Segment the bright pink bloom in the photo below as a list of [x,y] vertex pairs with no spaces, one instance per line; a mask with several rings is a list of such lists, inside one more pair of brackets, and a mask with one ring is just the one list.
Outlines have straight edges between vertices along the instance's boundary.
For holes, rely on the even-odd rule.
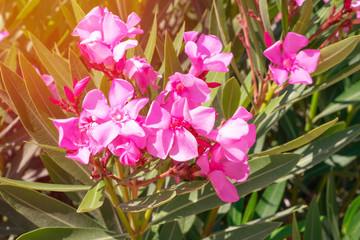
[[202,156],[197,160],[196,164],[201,168],[200,172],[205,175],[208,176],[217,194],[222,201],[229,202],[235,202],[239,200],[239,197],[236,189],[234,185],[230,182],[228,178],[232,180],[237,182],[241,182],[245,181],[248,177],[250,170],[247,161],[236,162],[228,161],[225,157],[219,150],[219,146],[211,149],[211,156],[209,162],[209,150],[206,150]]
[[328,0],[322,0],[325,2],[323,3],[328,3],[330,1]]
[[264,33],[265,44],[268,48],[269,47],[272,45],[273,45],[273,41],[270,35],[266,30]]
[[9,32],[6,30],[2,31],[0,31],[0,41],[1,41],[5,38],[9,36]]
[[227,67],[230,63],[232,59],[233,55],[232,53],[221,53],[223,47],[221,42],[216,36],[212,35],[206,35],[202,34],[199,38],[197,42],[196,41],[198,34],[199,33],[192,31],[184,33],[185,48],[185,52],[188,56],[190,60],[192,65],[190,68],[189,73],[195,76],[199,76],[202,72],[207,71],[211,71],[226,72],[228,71]]
[[141,59],[137,57],[134,57],[134,58],[126,60],[126,63],[123,71],[125,75],[134,80],[135,82],[139,87],[142,94],[145,94],[147,88],[150,84],[154,89],[158,89],[160,86],[156,85],[157,78],[161,78],[161,75],[156,72],[153,68],[145,59],[146,58]]
[[204,107],[198,107],[189,111],[187,100],[183,98],[175,102],[172,106],[171,111],[169,111],[161,107],[158,101],[154,101],[151,106],[145,121],[145,125],[148,130],[147,150],[152,155],[164,159],[169,155],[172,158],[177,161],[186,161],[198,156],[197,143],[196,139],[194,135],[205,135],[209,133],[213,127],[215,120],[215,109]]
[[86,86],[90,79],[90,77],[87,77],[79,81],[75,78],[73,84],[73,90],[72,90],[66,86],[64,86],[64,91],[66,96],[70,103],[71,103],[75,104],[76,102],[79,98],[81,94],[86,87]]
[[302,6],[305,1],[306,0],[295,0],[298,6]]
[[127,138],[121,136],[117,136],[108,146],[109,150],[115,155],[120,157],[119,158],[120,163],[127,165],[135,165],[136,163],[142,155],[142,154],[136,144],[131,140]]
[[80,162],[84,164],[88,164],[89,160],[90,154],[95,154],[99,152],[102,148],[98,148],[96,143],[87,135],[85,131],[80,131],[78,127],[79,118],[71,118],[67,119],[58,119],[53,121],[53,123],[59,132],[59,146],[68,150],[67,158],[75,160]]
[[234,162],[239,162],[248,160],[246,154],[249,148],[255,143],[256,135],[256,130],[254,124],[249,124],[245,121],[251,120],[252,116],[245,108],[239,107],[232,117],[225,122],[220,128],[216,130],[212,130],[207,137],[211,140],[217,142],[220,146],[218,150],[228,160]]
[[109,93],[109,98],[110,106],[108,105],[106,97],[101,91],[96,89],[89,92],[85,97],[83,103],[83,109],[92,115],[92,118],[100,124],[94,124],[90,127],[89,131],[93,138],[101,145],[105,147],[111,143],[118,135],[122,136],[132,140],[137,146],[141,148],[145,147],[145,133],[143,129],[136,120],[139,112],[146,104],[148,102],[148,98],[135,99],[131,101],[129,99],[133,98],[134,88],[130,83],[124,80],[118,79],[113,79]]
[[274,44],[270,47],[264,51],[264,55],[276,66],[270,65],[269,64],[269,68],[273,76],[274,80],[277,85],[280,85],[287,81],[289,71],[290,73],[289,83],[293,84],[297,83],[312,84],[312,79],[310,73],[314,72],[317,66],[318,60],[320,56],[320,51],[315,49],[309,49],[303,50],[298,53],[296,52],[308,44],[307,38],[301,35],[289,31],[283,43],[279,41]]

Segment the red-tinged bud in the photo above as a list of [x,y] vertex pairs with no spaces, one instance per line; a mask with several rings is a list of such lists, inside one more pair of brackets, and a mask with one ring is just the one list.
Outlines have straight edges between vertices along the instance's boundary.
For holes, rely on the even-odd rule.
[[61,105],[60,101],[57,100],[53,98],[49,97],[48,99],[54,104],[60,106]]
[[268,48],[274,44],[274,43],[270,35],[266,30],[264,33],[265,43],[267,47]]
[[351,5],[351,0],[345,0],[344,3],[344,4],[343,8],[347,10],[350,9]]
[[209,82],[211,83],[207,83],[207,86],[210,88],[215,88],[221,86],[221,83],[213,82]]
[[86,87],[90,79],[90,77],[87,77],[83,79],[76,83],[75,87],[74,85],[74,89],[73,93],[75,97],[76,97],[80,96],[82,92]]
[[72,91],[66,86],[64,86],[64,91],[66,96],[69,101],[69,102],[74,104],[75,102],[75,97]]

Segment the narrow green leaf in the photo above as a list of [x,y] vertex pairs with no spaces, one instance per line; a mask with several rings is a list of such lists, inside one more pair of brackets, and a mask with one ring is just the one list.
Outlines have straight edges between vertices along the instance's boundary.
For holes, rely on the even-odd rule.
[[356,35],[345,39],[330,45],[321,49],[320,52],[320,56],[317,67],[315,72],[310,75],[314,76],[317,75],[331,68],[345,59],[354,49],[357,45],[360,40],[360,35]]
[[17,16],[15,21],[23,19],[28,16],[31,12],[40,2],[40,0],[29,0],[27,4],[25,5]]
[[296,214],[294,212],[293,214],[292,229],[292,239],[295,240],[301,240],[300,232],[298,226],[296,218]]
[[15,43],[13,43],[5,59],[4,64],[10,69],[15,72],[16,72],[17,68],[17,51]]
[[101,227],[87,215],[77,213],[75,209],[65,204],[60,201],[35,191],[18,187],[7,185],[0,185],[0,191],[3,198],[18,211],[36,225],[40,227],[58,226],[71,227]]
[[294,206],[280,212],[278,212],[275,214],[271,216],[266,217],[258,219],[256,219],[248,223],[248,224],[252,224],[262,222],[270,222],[279,219],[283,218],[293,213],[298,211],[302,211],[303,209],[307,208],[307,205],[296,205],[298,206]]
[[150,63],[151,63],[153,56],[156,44],[157,34],[157,16],[155,13],[155,15],[152,27],[150,33],[150,35],[147,42],[144,54],[145,54],[146,60]]
[[252,220],[255,214],[255,208],[257,204],[258,194],[257,192],[253,192],[246,206],[244,214],[242,220],[242,224],[244,224]]
[[75,0],[71,0],[72,7],[74,12],[77,23],[78,23],[85,17],[85,13],[84,12]]
[[275,183],[266,188],[266,189],[259,200],[255,209],[256,215],[261,218],[267,217],[271,215],[275,214],[279,207],[284,195],[286,185],[286,181],[284,181],[279,183]]
[[150,172],[162,164],[165,161],[162,159],[156,159],[158,160],[150,161],[142,167],[137,169],[122,180],[119,184],[119,185],[124,184],[130,181],[140,177],[145,176],[146,173]]
[[164,191],[152,195],[143,197],[128,201],[129,202],[118,204],[118,208],[126,212],[138,212],[143,211],[157,207],[164,204],[172,199],[176,196],[176,192],[174,191]]
[[307,0],[303,5],[301,8],[300,16],[295,25],[292,32],[294,32],[300,34],[304,34],[309,24],[313,10],[313,0]]
[[86,191],[90,189],[90,186],[82,185],[77,185],[57,184],[44,183],[36,182],[29,182],[17,180],[10,179],[2,177],[0,177],[0,181],[1,183],[28,189],[39,190],[44,191],[65,192],[67,192]]
[[77,78],[78,81],[86,77],[90,76],[90,74],[79,58],[77,56],[74,51],[70,48],[69,49],[69,54],[68,59],[69,57],[69,63],[72,79]]
[[184,43],[183,45],[183,37],[185,29],[185,22],[184,22],[181,28],[176,35],[174,40],[173,43],[174,48],[176,52],[176,54],[178,57],[180,53],[185,45]]
[[281,225],[281,223],[274,222],[268,223],[259,223],[252,225],[244,225],[237,227],[230,227],[226,229],[212,234],[208,237],[203,239],[204,240],[218,240],[216,239],[236,240],[240,239],[253,240],[263,239]]
[[105,188],[105,184],[103,180],[101,180],[93,186],[86,194],[83,200],[79,206],[77,210],[77,212],[88,212],[98,208],[101,207],[104,201],[104,196],[105,198],[104,192]]
[[281,0],[281,13],[282,17],[281,19],[283,34],[283,36],[286,36],[288,32],[288,1],[286,0]]
[[223,45],[227,45],[230,41],[229,40],[229,32],[228,28],[226,24],[226,18],[225,11],[223,5],[223,0],[217,0],[213,1],[213,6],[218,26],[219,31]]
[[311,240],[317,240],[322,239],[321,228],[322,230],[320,219],[320,215],[318,207],[315,198],[313,198],[310,204],[308,212],[306,216],[305,230],[304,235],[304,239]]
[[272,40],[274,41],[274,36],[271,28],[271,24],[269,14],[268,5],[267,0],[260,0],[259,3],[260,12],[262,21],[265,29],[269,34]]
[[227,81],[226,82],[223,88],[222,93],[222,100],[221,98],[222,107],[224,114],[225,118],[228,119],[233,115],[238,108],[240,99],[240,87],[238,83],[234,77],[233,77]]
[[164,82],[163,89],[165,89],[165,87],[168,81],[168,77],[172,75],[176,72],[182,72],[181,65],[177,56],[171,39],[168,33],[167,32],[165,37],[164,52],[164,59],[165,63],[164,78]]
[[96,228],[79,228],[57,227],[52,228],[50,227],[43,227],[45,228],[40,228],[30,232],[24,234],[17,238],[19,240],[28,240],[51,239],[58,239],[75,240],[84,239],[105,240],[117,240],[128,239],[128,234],[123,234],[115,233],[107,230]]
[[345,239],[349,240],[358,239],[360,238],[360,212],[358,211],[355,215],[350,224],[347,232],[343,239],[345,240]]
[[210,181],[207,180],[198,180],[194,181],[190,181],[182,182],[176,185],[172,186],[169,190],[175,191],[176,193],[176,195],[180,195],[192,192],[202,188]]
[[232,203],[232,205],[227,215],[228,222],[231,223],[228,225],[234,226],[238,226],[241,224],[242,216],[242,211],[244,202],[244,198],[241,198],[240,200],[234,203]]
[[360,195],[358,195],[351,203],[347,209],[342,223],[342,228],[341,230],[342,234],[347,234],[349,229],[349,227],[354,220],[355,215],[360,212]]
[[[238,191],[240,198],[258,189],[260,189],[270,184],[280,177],[288,173],[296,164],[299,160],[301,156],[294,154],[283,154],[281,155],[273,155],[249,160],[250,174],[249,178],[244,183],[236,183],[234,184]],[[216,194],[212,187],[209,183],[207,186],[198,191],[191,192],[191,193],[178,196],[169,203],[159,212],[154,215],[152,224],[157,224],[172,220],[173,221],[179,218],[199,213],[225,204]]]
[[173,221],[175,222],[170,222],[163,225],[160,232],[159,239],[160,240],[174,240],[181,239],[183,235],[177,221]]
[[295,139],[284,144],[270,149],[254,155],[255,156],[260,156],[274,154],[284,152],[298,148],[314,140],[315,139],[335,124],[338,119],[337,118],[316,128],[298,138]]

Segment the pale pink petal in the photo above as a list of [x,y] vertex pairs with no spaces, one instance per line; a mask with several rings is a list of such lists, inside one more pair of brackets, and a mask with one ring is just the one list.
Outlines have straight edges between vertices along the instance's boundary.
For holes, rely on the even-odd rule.
[[89,162],[90,152],[88,148],[84,147],[85,148],[79,148],[75,153],[71,153],[66,155],[67,158],[72,159],[78,161],[83,164],[88,164]]
[[247,136],[245,138],[246,142],[247,140],[248,148],[249,148],[255,143],[256,137],[256,129],[255,124],[249,124],[249,132]]
[[67,119],[57,119],[53,121],[54,126],[56,127],[59,133],[59,146],[66,149],[71,150],[77,150],[78,148],[77,143],[80,136],[79,131],[77,127],[79,119],[77,118],[69,118]]
[[288,71],[285,69],[280,67],[276,67],[271,65],[269,65],[269,68],[272,74],[274,80],[277,85],[280,85],[287,81],[288,75]]
[[136,119],[140,110],[148,103],[149,99],[147,98],[138,98],[140,99],[135,99],[131,101],[125,105],[124,110],[127,111],[132,119]]
[[192,120],[191,124],[196,130],[200,135],[206,135],[213,129],[215,121],[215,109],[213,108],[199,106],[199,107],[190,110],[190,115]]
[[2,31],[0,31],[0,41],[1,41],[5,38],[9,36],[9,32],[6,30]]
[[301,68],[298,68],[291,70],[290,73],[289,83],[292,84],[301,83],[309,85],[313,83],[312,79],[309,73],[305,70]]
[[235,162],[224,160],[222,163],[224,168],[224,172],[227,177],[234,181],[241,182],[245,181],[248,178],[250,170],[249,166],[247,162],[248,161]]
[[278,41],[270,47],[266,49],[263,53],[271,62],[277,65],[282,65],[283,57],[281,50],[281,43],[282,42]]
[[111,45],[117,40],[121,40],[122,36],[126,35],[123,33],[127,33],[127,25],[115,17],[112,13],[107,13],[109,14],[105,14],[103,22],[103,30],[104,42]]
[[133,12],[128,16],[126,24],[128,28],[132,28],[136,26],[141,20],[141,18],[135,13]]
[[88,60],[96,63],[99,64],[103,63],[105,60],[111,57],[112,57],[112,53],[108,46],[107,46],[100,42],[90,42],[86,43],[82,42],[80,45],[81,51],[86,52],[85,56],[88,56]]
[[123,137],[119,136],[113,140],[109,145],[109,149],[114,155],[119,156],[119,160],[122,164],[129,165],[135,165],[137,161],[138,161],[142,154],[140,151],[132,141]]
[[215,171],[214,171],[209,174],[210,180],[218,196],[222,201],[229,202],[235,202],[239,200],[239,196],[235,187],[226,177],[222,171],[217,170]]
[[93,125],[90,130],[91,135],[101,146],[105,147],[118,136],[120,132],[120,128],[116,123],[111,120],[104,123],[97,125]]
[[209,161],[208,158],[209,158],[208,155],[208,151],[209,153],[208,149],[207,149],[202,156],[201,156],[197,159],[196,163],[200,168],[201,173],[206,174],[208,174],[210,169]]
[[79,36],[81,40],[81,41],[90,37],[90,34],[95,31],[101,31],[102,27],[102,18],[104,14],[104,10],[100,7],[95,7],[83,18],[75,28],[72,34],[74,36]]
[[188,104],[186,98],[182,98],[173,103],[171,110],[171,116],[175,117],[176,118],[181,119],[186,121],[191,122],[191,119],[189,111]]
[[175,133],[171,130],[167,129],[158,129],[160,130],[156,131],[155,135],[151,135],[148,137],[147,144],[147,151],[152,155],[159,158],[164,159],[166,158],[173,144],[174,134]]
[[170,113],[160,106],[158,102],[156,101],[154,101],[151,105],[147,116],[145,122],[146,127],[150,128],[159,129],[166,129],[169,127],[171,119],[171,117]]
[[315,72],[320,55],[320,51],[315,49],[307,49],[302,51],[301,51],[297,54],[295,64],[301,67],[307,71],[309,73]]
[[145,137],[145,133],[142,127],[134,120],[127,120],[129,121],[124,121],[124,122],[120,124],[120,135],[128,137],[134,136],[137,137]]
[[183,38],[184,38],[185,43],[189,42],[187,41],[195,42],[197,38],[198,34],[198,32],[194,31],[187,31],[189,32],[184,32]]
[[181,129],[175,130],[174,140],[173,145],[169,153],[170,157],[177,161],[185,161],[189,160],[198,156],[197,143],[197,142],[194,136],[188,131],[182,128]]
[[247,121],[251,119],[252,118],[252,114],[247,111],[244,107],[240,106],[236,111],[232,117],[230,118],[239,118],[245,120],[243,121]]
[[109,113],[110,109],[107,103],[107,100],[105,96],[100,90],[96,89],[95,89],[88,92],[83,101],[83,103],[82,108],[93,115],[97,117],[97,118],[104,119],[108,118]]
[[284,56],[289,56],[296,53],[298,51],[304,47],[307,46],[308,42],[308,39],[304,36],[293,32],[289,32],[286,36],[284,41],[283,44],[283,48]]
[[201,55],[206,55],[210,57],[211,56],[220,53],[222,49],[222,44],[221,42],[216,36],[212,35],[206,35],[202,34],[199,38],[197,42],[198,50]]
[[204,70],[213,71],[224,72],[228,72],[228,70],[227,66],[230,64],[233,57],[233,54],[231,53],[219,53],[209,58],[204,60]]
[[120,79],[113,79],[111,85],[111,87],[109,93],[109,99],[110,105],[111,107],[115,107],[120,106],[118,107],[123,107],[128,100],[133,97],[134,89],[132,85],[128,82],[124,80]]
[[248,134],[249,130],[248,124],[243,120],[239,118],[237,119],[230,119],[219,129],[219,133],[217,137],[217,141],[221,144],[230,144],[234,141],[240,140],[242,136],[244,136]]
[[296,0],[296,2],[298,6],[302,6],[302,4],[306,1],[304,0]]
[[248,159],[246,153],[248,150],[248,146],[247,141],[243,140],[241,140],[229,145],[222,145],[223,153],[226,159],[230,161],[237,162],[245,161]]
[[122,42],[121,42],[117,45],[114,47],[113,52],[113,57],[116,62],[117,62],[124,57],[126,50],[136,47],[138,44],[137,40],[127,40]]

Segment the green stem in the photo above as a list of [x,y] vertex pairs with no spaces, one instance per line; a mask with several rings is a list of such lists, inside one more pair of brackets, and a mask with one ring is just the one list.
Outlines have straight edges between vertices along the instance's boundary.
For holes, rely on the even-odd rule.
[[[308,115],[306,126],[305,125],[305,130],[306,132],[310,131],[313,127],[313,120],[317,113],[318,103],[319,102],[320,92],[318,91],[314,93],[311,100],[310,111]],[[318,77],[316,83],[316,85],[320,84],[322,81],[322,77]]]
[[216,207],[216,208],[211,209],[205,225],[202,237],[204,238],[205,237],[209,236],[214,225],[218,214],[219,208],[220,207]]
[[355,107],[352,105],[350,105],[347,110],[348,115],[347,113],[346,125],[348,126],[350,125],[353,118],[356,112],[356,107]]
[[268,82],[269,86],[269,91],[268,91],[264,101],[263,104],[262,104],[259,112],[263,111],[268,105],[270,102],[274,94],[275,89],[276,91],[277,86],[274,81],[273,83]]

